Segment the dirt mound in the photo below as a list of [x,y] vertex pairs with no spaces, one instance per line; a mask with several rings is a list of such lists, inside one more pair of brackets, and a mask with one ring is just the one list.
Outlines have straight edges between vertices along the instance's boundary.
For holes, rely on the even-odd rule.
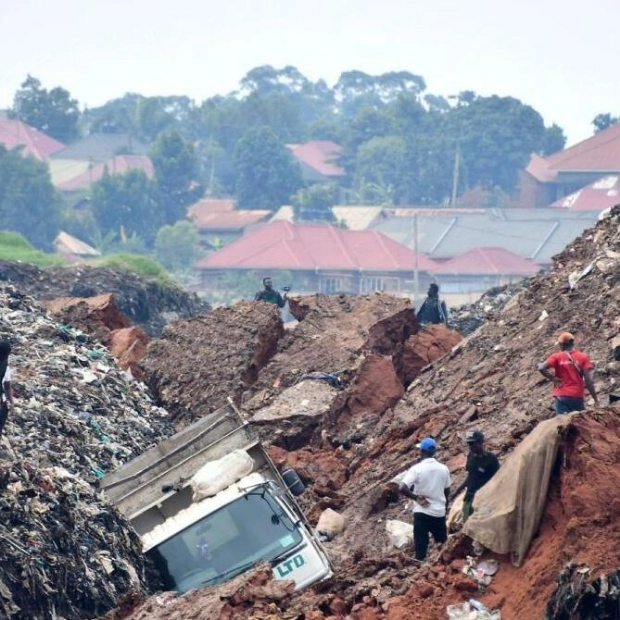
[[0,280],[14,284],[18,290],[40,301],[51,300],[63,297],[74,297],[85,298],[107,293],[114,294],[121,312],[128,317],[131,323],[141,326],[150,337],[157,337],[168,323],[179,318],[186,318],[207,312],[211,308],[195,295],[190,295],[177,286],[170,284],[163,285],[155,280],[142,277],[130,271],[78,265],[40,269],[32,265],[13,261],[0,261]]
[[224,405],[228,397],[233,397],[238,403],[242,396],[256,381],[259,371],[275,353],[284,329],[278,308],[272,304],[249,302],[241,302],[232,307],[220,307],[205,315],[178,322],[164,331],[161,338],[151,343],[142,362],[147,383],[175,419],[191,420],[211,412]]

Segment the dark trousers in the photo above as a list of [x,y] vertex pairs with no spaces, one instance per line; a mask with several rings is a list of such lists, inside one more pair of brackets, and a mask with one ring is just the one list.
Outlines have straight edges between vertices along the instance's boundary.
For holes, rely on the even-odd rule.
[[447,534],[446,517],[436,517],[417,512],[413,516],[415,558],[422,561],[426,558],[429,542],[429,535],[431,533],[435,542],[442,543],[447,540]]
[[1,436],[5,426],[8,418],[8,414],[9,410],[7,402],[0,402],[0,436]]
[[555,396],[555,410],[557,415],[561,415],[575,411],[581,411],[585,409],[584,399],[575,397],[565,396]]

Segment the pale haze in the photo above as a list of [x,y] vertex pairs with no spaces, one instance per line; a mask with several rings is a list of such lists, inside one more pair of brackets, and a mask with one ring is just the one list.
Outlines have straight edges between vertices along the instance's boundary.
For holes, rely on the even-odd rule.
[[620,115],[620,82],[618,78],[620,0],[593,0],[576,3],[573,9],[563,0],[521,0],[515,3],[499,0],[350,0],[222,0],[167,0],[1,0],[0,8],[3,36],[0,40],[0,108],[10,107],[15,92],[28,73],[40,79],[45,87],[61,86],[69,90],[82,106],[96,107],[129,91],[148,95],[187,95],[198,102],[210,96],[232,92],[246,72],[257,65],[270,64],[276,67],[293,65],[312,80],[323,78],[332,86],[342,71],[357,69],[372,74],[404,70],[423,76],[429,92],[446,96],[468,89],[483,95],[497,94],[515,96],[539,111],[547,124],[559,123],[572,143],[591,135],[594,115],[604,112]]

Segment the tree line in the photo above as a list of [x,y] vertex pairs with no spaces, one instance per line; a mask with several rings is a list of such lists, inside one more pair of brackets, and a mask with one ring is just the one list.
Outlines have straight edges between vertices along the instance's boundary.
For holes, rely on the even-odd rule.
[[[187,206],[202,195],[235,197],[239,208],[277,209],[283,204],[293,204],[299,219],[330,219],[332,204],[440,205],[449,202],[453,195],[474,187],[484,190],[497,201],[515,191],[518,175],[533,152],[546,156],[565,147],[564,131],[557,125],[546,126],[542,116],[532,107],[513,97],[482,96],[468,90],[447,98],[429,93],[422,76],[404,71],[372,75],[357,70],[345,71],[331,88],[324,80],[311,81],[294,67],[257,66],[240,80],[237,91],[196,102],[185,96],[147,97],[132,92],[95,108],[81,109],[77,100],[63,87],[46,88],[30,75],[16,92],[10,114],[66,143],[95,132],[127,134],[149,145],[156,176],[151,180],[138,170],[122,175],[107,174],[90,189],[91,220],[78,222],[68,214],[51,185],[44,165],[0,149],[0,227],[23,232],[36,246],[47,247],[59,225],[98,240],[100,245],[115,236],[147,250],[154,248],[159,230],[184,219]],[[345,172],[335,186],[308,186],[303,183],[300,169],[286,145],[310,140],[332,140],[343,147],[338,162]],[[595,119],[596,131],[618,120],[605,113]]]

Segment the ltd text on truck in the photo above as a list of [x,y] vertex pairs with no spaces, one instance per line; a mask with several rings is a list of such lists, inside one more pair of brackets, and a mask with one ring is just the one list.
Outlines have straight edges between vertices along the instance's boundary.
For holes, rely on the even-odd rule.
[[275,579],[292,579],[298,590],[332,575],[331,566],[326,551],[292,495],[304,489],[294,471],[279,472],[265,451],[250,425],[243,421],[237,409],[231,404],[199,420],[105,477],[100,485],[120,511],[127,517],[142,540],[145,555],[151,558],[166,588],[183,592],[193,588],[220,583],[248,570],[260,561],[270,561]]

